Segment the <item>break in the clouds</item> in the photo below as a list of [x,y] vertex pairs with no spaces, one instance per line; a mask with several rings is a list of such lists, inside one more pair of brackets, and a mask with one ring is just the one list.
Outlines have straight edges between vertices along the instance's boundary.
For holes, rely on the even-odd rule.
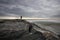
[[44,18],[49,17],[47,18],[52,17],[60,17],[60,0],[0,0],[0,16],[20,16],[33,17],[42,17]]

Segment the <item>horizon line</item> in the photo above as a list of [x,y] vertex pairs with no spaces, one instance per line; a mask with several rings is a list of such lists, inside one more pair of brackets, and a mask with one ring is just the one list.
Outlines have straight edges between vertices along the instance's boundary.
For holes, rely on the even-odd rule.
[[18,17],[6,16],[0,16],[0,19],[21,19],[32,20],[60,20],[60,18],[44,18],[32,17],[22,17],[22,18],[18,16]]

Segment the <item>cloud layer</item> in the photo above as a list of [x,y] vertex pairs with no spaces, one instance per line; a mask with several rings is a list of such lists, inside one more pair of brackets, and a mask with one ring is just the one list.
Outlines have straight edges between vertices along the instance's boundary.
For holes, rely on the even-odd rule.
[[0,0],[0,16],[20,16],[33,17],[40,17],[47,18],[54,17],[58,17],[56,18],[60,17],[60,0]]

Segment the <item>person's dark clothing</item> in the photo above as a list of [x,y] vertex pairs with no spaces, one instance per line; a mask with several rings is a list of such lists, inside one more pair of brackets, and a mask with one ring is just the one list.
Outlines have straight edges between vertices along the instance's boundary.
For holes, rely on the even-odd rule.
[[31,32],[33,26],[31,25],[29,25],[29,32]]

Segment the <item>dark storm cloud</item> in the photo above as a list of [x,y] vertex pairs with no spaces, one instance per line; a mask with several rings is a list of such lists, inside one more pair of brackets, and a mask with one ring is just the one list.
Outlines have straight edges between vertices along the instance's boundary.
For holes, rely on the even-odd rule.
[[60,15],[56,15],[52,17],[60,18]]
[[21,16],[22,14],[22,16],[35,17],[59,17],[60,13],[60,0],[0,0],[0,15],[1,15],[5,16],[3,15],[10,16]]
[[51,17],[57,18],[60,18],[60,12],[55,15]]
[[16,4],[16,3],[18,0],[17,1],[15,0],[0,0],[0,4]]
[[8,4],[9,3],[8,0],[0,0],[0,4]]
[[0,16],[22,16],[20,15],[25,16],[29,16],[34,14],[27,12],[24,10],[23,9],[25,8],[21,9],[23,6],[18,5],[20,6],[12,5],[1,5],[0,8]]

